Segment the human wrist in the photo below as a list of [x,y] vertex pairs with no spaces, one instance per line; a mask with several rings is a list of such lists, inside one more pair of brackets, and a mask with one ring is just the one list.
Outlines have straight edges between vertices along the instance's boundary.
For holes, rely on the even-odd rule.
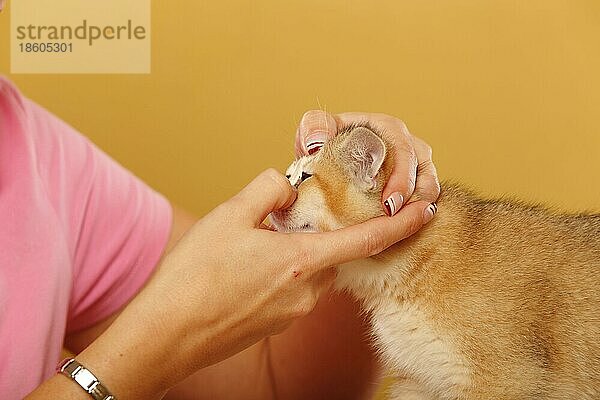
[[115,398],[107,387],[90,371],[83,365],[74,358],[70,357],[62,361],[57,368],[57,372],[69,378],[80,386],[85,392],[89,394],[92,399],[97,400],[115,400]]
[[156,312],[148,312],[145,303],[135,298],[109,328],[81,353],[76,356],[77,360],[94,373],[111,391],[118,399],[149,398],[160,398],[162,393],[190,373],[185,367],[190,362],[180,357],[179,344],[181,335],[177,333],[180,329],[174,326],[168,326],[165,319],[158,317]]

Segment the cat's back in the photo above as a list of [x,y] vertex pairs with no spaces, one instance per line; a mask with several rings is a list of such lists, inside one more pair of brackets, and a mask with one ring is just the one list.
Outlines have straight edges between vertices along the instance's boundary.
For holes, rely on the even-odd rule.
[[423,249],[434,247],[425,261],[413,294],[430,314],[436,328],[448,336],[473,365],[475,387],[482,389],[481,395],[489,399],[494,387],[498,388],[497,398],[509,398],[513,395],[526,394],[533,398],[573,398],[597,398],[600,394],[600,231],[600,216],[587,214],[567,215],[509,200],[484,200],[457,186],[446,186],[439,202],[439,212],[432,225],[416,237],[412,244],[414,254],[423,254]]

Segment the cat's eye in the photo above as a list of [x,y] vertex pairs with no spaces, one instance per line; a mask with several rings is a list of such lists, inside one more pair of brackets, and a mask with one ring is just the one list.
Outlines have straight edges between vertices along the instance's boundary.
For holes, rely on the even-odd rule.
[[313,175],[305,172],[302,172],[302,173],[301,177],[300,182],[302,182],[311,177]]

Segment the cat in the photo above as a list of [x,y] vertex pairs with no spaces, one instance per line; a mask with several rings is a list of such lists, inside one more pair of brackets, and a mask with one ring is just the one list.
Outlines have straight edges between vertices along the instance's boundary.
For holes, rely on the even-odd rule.
[[[339,266],[335,285],[337,289],[348,291],[359,300],[370,319],[374,347],[395,378],[389,398],[411,400],[442,399],[600,399],[600,214],[562,214],[515,201],[482,199],[457,184],[443,183],[438,203],[439,209],[434,218],[417,233],[376,256]],[[279,231],[329,231],[361,222],[384,214],[380,200],[383,186],[390,174],[394,150],[385,136],[365,124],[345,127],[316,154],[298,159],[288,169],[286,176],[298,190],[298,197],[291,207],[271,214],[271,224]]]

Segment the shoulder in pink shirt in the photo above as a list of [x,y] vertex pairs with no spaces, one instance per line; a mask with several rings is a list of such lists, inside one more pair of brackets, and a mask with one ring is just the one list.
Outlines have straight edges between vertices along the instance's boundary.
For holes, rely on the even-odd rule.
[[171,225],[171,208],[167,201],[110,158],[72,128],[39,106],[22,96],[10,82],[0,76],[0,391],[2,399],[20,399],[52,375],[59,360],[65,334],[90,327],[118,310],[141,288],[157,264],[168,239]]

